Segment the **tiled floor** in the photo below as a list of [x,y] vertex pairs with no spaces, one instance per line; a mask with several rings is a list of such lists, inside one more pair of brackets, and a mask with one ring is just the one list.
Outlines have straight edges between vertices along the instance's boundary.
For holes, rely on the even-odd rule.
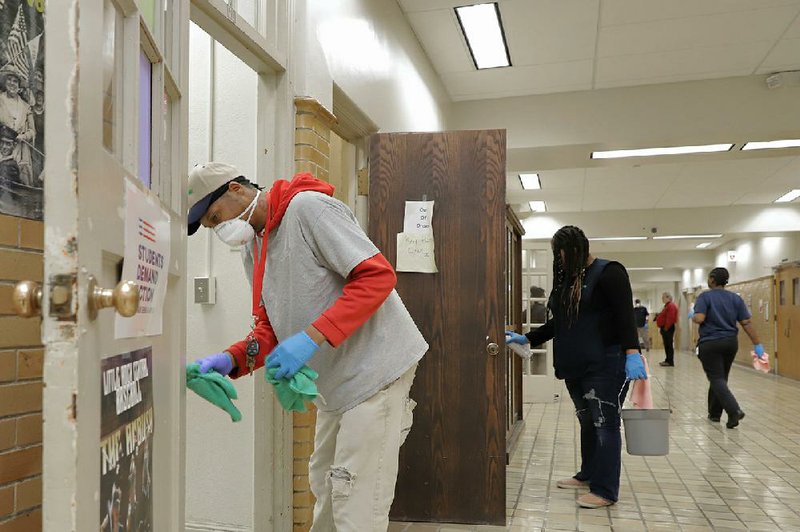
[[666,405],[663,388],[670,393],[673,409],[670,431],[670,454],[665,457],[641,458],[624,453],[620,501],[610,508],[591,510],[578,509],[574,501],[575,491],[556,489],[555,480],[575,474],[578,457],[578,430],[571,403],[564,388],[559,402],[543,405],[525,405],[526,428],[509,466],[507,489],[508,527],[391,523],[390,532],[535,530],[626,531],[651,531],[752,530],[757,531],[800,530],[800,383],[788,379],[760,374],[751,369],[734,367],[730,379],[731,387],[747,416],[737,429],[728,430],[723,423],[712,423],[706,417],[707,381],[698,361],[691,354],[677,354],[675,368],[662,368],[657,365],[659,354],[654,352],[651,359],[656,380],[653,387],[656,406]]

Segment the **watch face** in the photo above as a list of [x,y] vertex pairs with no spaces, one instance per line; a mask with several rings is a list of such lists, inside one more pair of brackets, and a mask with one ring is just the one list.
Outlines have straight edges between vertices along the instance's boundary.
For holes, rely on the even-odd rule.
[[258,354],[259,350],[259,345],[257,339],[251,339],[248,343],[246,349],[246,354],[250,357],[254,357]]

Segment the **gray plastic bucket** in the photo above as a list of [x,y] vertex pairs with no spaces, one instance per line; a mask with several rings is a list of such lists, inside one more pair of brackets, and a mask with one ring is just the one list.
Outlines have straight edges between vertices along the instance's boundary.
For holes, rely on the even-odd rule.
[[627,452],[631,455],[644,456],[666,456],[669,451],[669,427],[670,409],[623,409],[620,414],[624,424],[624,428]]

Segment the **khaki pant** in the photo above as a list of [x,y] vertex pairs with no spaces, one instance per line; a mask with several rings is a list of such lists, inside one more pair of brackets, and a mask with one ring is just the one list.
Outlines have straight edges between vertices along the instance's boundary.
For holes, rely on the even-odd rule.
[[645,350],[650,351],[650,343],[649,332],[648,328],[644,327],[639,327],[638,330],[639,341],[641,346],[644,346]]
[[389,522],[388,514],[393,500],[398,470],[399,450],[411,429],[415,403],[409,396],[416,369],[416,364],[396,381],[367,400],[341,415],[317,411],[315,449],[310,459],[309,476],[311,489],[316,499],[312,532],[386,532]]

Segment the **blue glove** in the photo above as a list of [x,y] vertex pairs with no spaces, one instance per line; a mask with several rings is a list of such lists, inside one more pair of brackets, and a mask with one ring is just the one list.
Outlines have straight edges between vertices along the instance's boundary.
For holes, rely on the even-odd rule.
[[754,346],[754,351],[756,355],[760,358],[763,358],[764,353],[765,353],[763,345],[759,343]]
[[525,345],[529,343],[529,341],[527,337],[523,335],[516,333],[512,331],[505,331],[505,341],[506,345],[514,343],[516,344]]
[[298,372],[315,353],[320,348],[310,337],[305,331],[294,335],[279,343],[267,358],[267,368],[278,368],[274,376],[277,379],[285,378],[290,379]]
[[195,361],[195,363],[199,364],[199,373],[204,374],[213,369],[219,373],[226,376],[230,374],[233,369],[233,359],[226,351],[221,353],[217,353]]
[[694,310],[690,310],[688,313],[688,318],[691,319],[693,318],[695,314]]
[[636,353],[632,354],[628,354],[626,357],[625,367],[626,377],[629,380],[647,380],[648,378],[642,358],[641,353]]

